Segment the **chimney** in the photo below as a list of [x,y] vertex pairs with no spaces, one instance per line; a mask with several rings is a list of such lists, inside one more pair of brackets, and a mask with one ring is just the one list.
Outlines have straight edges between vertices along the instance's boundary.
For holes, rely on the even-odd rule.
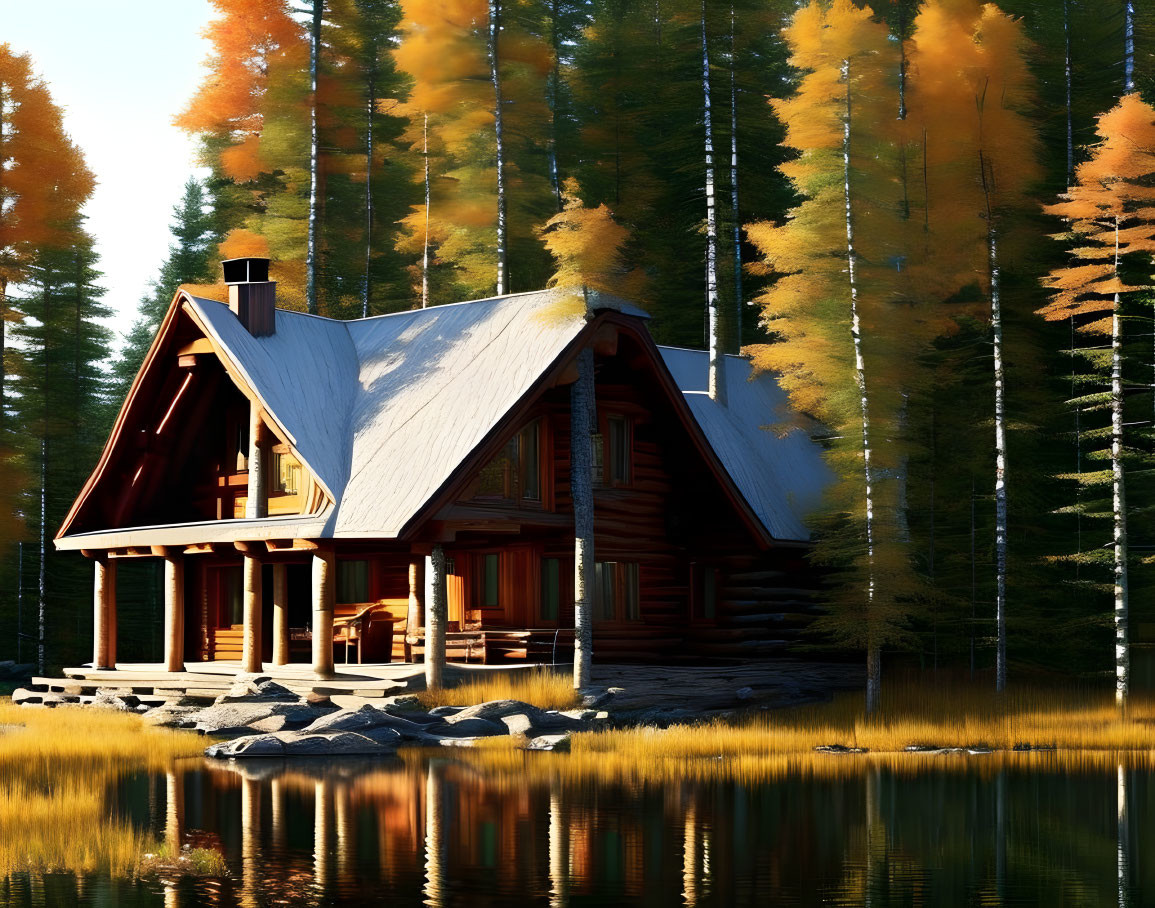
[[260,337],[275,334],[275,293],[276,283],[268,280],[270,259],[265,258],[236,258],[221,262],[228,291],[229,307],[253,337]]

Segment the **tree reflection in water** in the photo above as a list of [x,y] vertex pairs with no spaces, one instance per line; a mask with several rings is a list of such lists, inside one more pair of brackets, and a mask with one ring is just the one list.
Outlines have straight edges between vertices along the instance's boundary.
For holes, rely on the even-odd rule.
[[88,876],[14,874],[2,880],[0,906],[59,904],[181,905],[362,904],[375,901],[433,906],[626,904],[695,906],[765,904],[915,905],[1142,904],[1155,883],[1152,862],[1138,861],[1155,807],[1151,759],[1063,758],[1054,754],[913,757],[889,759],[833,756],[765,775],[711,772],[695,781],[669,782],[668,776],[609,779],[572,771],[564,756],[549,754],[440,754],[387,762],[178,763],[168,774],[124,778],[115,790],[112,815],[171,845],[218,848],[231,866],[230,879],[133,884]]

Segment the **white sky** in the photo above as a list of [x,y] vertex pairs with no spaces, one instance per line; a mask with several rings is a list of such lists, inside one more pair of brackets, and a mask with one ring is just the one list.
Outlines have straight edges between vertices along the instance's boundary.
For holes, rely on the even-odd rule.
[[56,103],[64,109],[65,128],[82,150],[99,184],[85,211],[100,257],[107,303],[115,312],[111,325],[118,333],[130,326],[137,303],[164,260],[171,237],[168,228],[172,210],[193,167],[193,142],[171,124],[172,117],[183,108],[202,77],[201,63],[209,50],[200,33],[212,14],[206,0],[0,0],[0,42],[8,43],[14,52],[30,54],[36,71],[47,84]]

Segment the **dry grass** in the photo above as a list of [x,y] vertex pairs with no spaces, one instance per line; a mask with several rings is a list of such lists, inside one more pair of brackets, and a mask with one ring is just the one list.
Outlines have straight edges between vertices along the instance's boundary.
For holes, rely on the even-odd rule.
[[106,872],[118,877],[140,873],[144,853],[157,847],[146,836],[111,815],[107,805],[107,790],[124,774],[137,771],[159,771],[171,766],[174,759],[201,754],[205,742],[193,735],[145,726],[137,716],[110,711],[76,708],[28,709],[0,700],[0,746],[0,877],[19,871]]
[[457,686],[419,692],[417,696],[425,709],[437,706],[467,706],[499,699],[516,699],[544,709],[569,709],[580,705],[580,697],[572,686],[572,676],[539,668],[514,672],[494,672],[471,678]]
[[[1125,717],[1116,711],[1111,693],[1071,689],[1023,689],[1000,698],[988,689],[963,684],[941,689],[914,682],[891,685],[877,716],[863,716],[861,694],[846,695],[826,704],[769,712],[736,720],[714,720],[662,730],[640,727],[573,735],[569,757],[497,750],[476,755],[487,768],[611,780],[674,781],[690,778],[737,778],[756,781],[796,774],[857,774],[867,765],[883,764],[895,770],[918,771],[942,767],[945,761],[987,768],[1026,764],[1103,767],[1121,762],[1155,767],[1155,703],[1149,698],[1134,700]],[[909,745],[996,751],[982,756],[906,753]],[[818,744],[866,748],[865,756],[815,753]],[[1013,752],[1027,745],[1031,752]]]

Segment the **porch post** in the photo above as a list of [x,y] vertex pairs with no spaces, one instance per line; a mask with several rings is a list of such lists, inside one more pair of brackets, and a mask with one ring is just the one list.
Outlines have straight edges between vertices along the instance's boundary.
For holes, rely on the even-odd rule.
[[442,545],[439,543],[434,545],[430,561],[432,586],[431,593],[426,603],[424,664],[427,690],[442,687],[446,657],[446,627],[447,605],[446,561]]
[[268,513],[266,466],[266,431],[261,416],[261,407],[255,401],[250,403],[248,474],[248,481],[245,518],[251,519],[267,517]]
[[331,549],[319,549],[313,552],[312,565],[312,604],[313,610],[312,633],[312,647],[313,671],[319,680],[331,679],[334,674],[333,649],[333,613],[335,598],[335,581],[334,577],[335,555]]
[[179,672],[184,670],[184,640],[185,618],[184,575],[184,556],[174,549],[166,549],[164,554],[165,592],[165,669],[170,672]]
[[[410,562],[408,574],[409,584],[409,596],[404,635],[408,636],[416,633],[417,628],[421,626],[423,609],[425,557],[416,558]],[[406,662],[411,661],[411,648],[409,643],[403,641]]]
[[287,564],[274,564],[273,572],[273,664],[279,666],[288,664],[290,660],[287,578]]
[[94,644],[93,669],[116,669],[116,562],[110,559],[103,553],[94,558]]
[[258,673],[263,669],[262,647],[262,566],[260,561],[250,554],[246,553],[244,559],[243,640],[241,672]]

